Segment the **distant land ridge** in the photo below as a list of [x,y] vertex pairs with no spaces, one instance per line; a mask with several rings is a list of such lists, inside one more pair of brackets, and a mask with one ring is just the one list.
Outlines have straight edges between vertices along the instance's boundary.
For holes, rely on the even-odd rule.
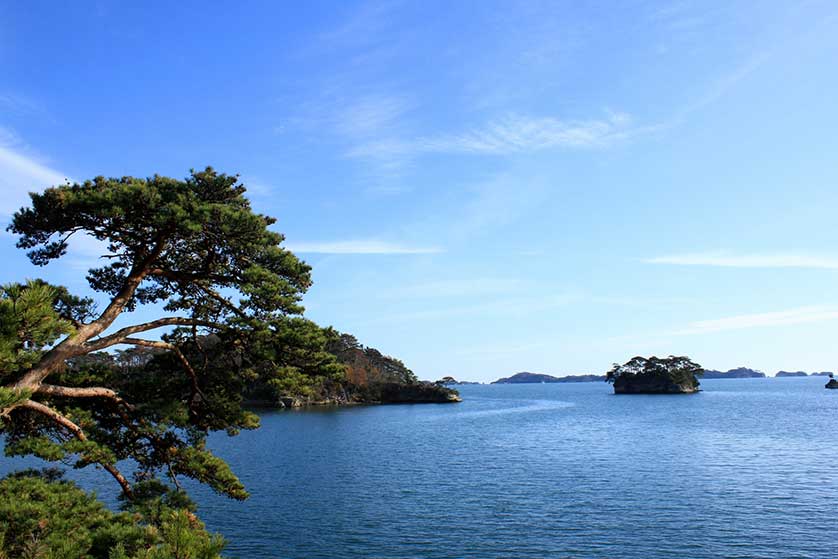
[[808,373],[804,371],[780,371],[774,376],[779,377],[794,377],[817,376],[828,376],[833,373],[829,371],[816,372]]
[[585,375],[572,375],[560,377],[540,373],[520,372],[508,377],[500,378],[490,384],[514,384],[537,383],[561,383],[584,382],[601,382],[605,380],[605,375],[583,374]]
[[764,378],[767,376],[763,372],[744,367],[740,367],[735,369],[731,369],[725,372],[716,370],[704,369],[703,379],[719,379],[742,378]]

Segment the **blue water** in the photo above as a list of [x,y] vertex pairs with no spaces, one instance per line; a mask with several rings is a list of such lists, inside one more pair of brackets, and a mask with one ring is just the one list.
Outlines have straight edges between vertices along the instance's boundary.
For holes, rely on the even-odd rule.
[[262,429],[235,437],[214,436],[212,446],[233,465],[253,496],[241,504],[198,490],[202,519],[229,539],[228,556],[242,558],[535,558],[572,557],[623,558],[756,558],[837,557],[838,475],[835,429],[838,416],[838,391],[825,391],[823,378],[704,380],[702,394],[683,396],[613,396],[605,383],[462,386],[462,404],[377,406],[263,414]]

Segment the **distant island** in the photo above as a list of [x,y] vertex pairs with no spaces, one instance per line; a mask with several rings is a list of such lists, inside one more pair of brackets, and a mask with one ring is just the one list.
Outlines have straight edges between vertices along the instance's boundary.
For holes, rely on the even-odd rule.
[[789,372],[791,371],[780,371],[774,376],[778,378],[787,377],[804,377],[808,376],[808,373],[801,371]]
[[500,378],[490,384],[517,384],[540,383],[564,383],[605,381],[605,375],[595,375],[591,374],[579,375],[572,375],[560,377],[540,373],[520,372],[508,377]]
[[703,374],[701,366],[686,357],[669,356],[668,358],[658,358],[654,356],[647,358],[638,356],[621,365],[617,363],[606,375],[606,381],[613,384],[615,394],[688,394],[698,392],[700,384],[697,377]]
[[740,367],[735,369],[731,369],[725,372],[716,370],[705,369],[704,371],[703,378],[708,379],[720,379],[743,378],[766,378],[765,373],[752,369],[744,367]]
[[828,371],[816,372],[808,373],[804,371],[780,371],[774,376],[779,378],[788,377],[795,377],[818,376],[832,376],[832,373]]

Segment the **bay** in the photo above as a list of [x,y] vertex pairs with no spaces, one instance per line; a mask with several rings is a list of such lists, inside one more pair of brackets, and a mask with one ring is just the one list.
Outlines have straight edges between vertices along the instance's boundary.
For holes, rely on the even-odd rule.
[[[371,406],[262,413],[262,429],[237,436],[213,435],[210,445],[233,466],[252,494],[248,501],[236,502],[191,485],[202,519],[230,540],[226,556],[241,558],[492,558],[601,557],[605,558],[724,557],[834,557],[838,551],[838,533],[834,528],[838,488],[834,430],[838,413],[838,392],[823,389],[824,378],[704,380],[700,394],[667,396],[614,396],[605,383],[461,386],[461,404]],[[113,503],[113,487],[97,472],[71,472],[71,476]],[[2,459],[3,471],[28,461]]]

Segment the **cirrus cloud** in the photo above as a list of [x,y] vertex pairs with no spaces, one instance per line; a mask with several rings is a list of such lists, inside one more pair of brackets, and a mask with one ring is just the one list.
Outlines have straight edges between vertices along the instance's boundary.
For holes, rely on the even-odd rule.
[[838,269],[838,256],[797,253],[760,253],[738,254],[723,252],[707,252],[705,253],[694,253],[676,254],[642,259],[644,263],[689,266],[728,267],[733,268],[803,268]]
[[428,246],[414,246],[378,240],[342,240],[338,241],[312,242],[305,242],[287,243],[286,248],[294,252],[305,253],[336,254],[368,254],[387,255],[432,254],[444,252],[440,247]]

